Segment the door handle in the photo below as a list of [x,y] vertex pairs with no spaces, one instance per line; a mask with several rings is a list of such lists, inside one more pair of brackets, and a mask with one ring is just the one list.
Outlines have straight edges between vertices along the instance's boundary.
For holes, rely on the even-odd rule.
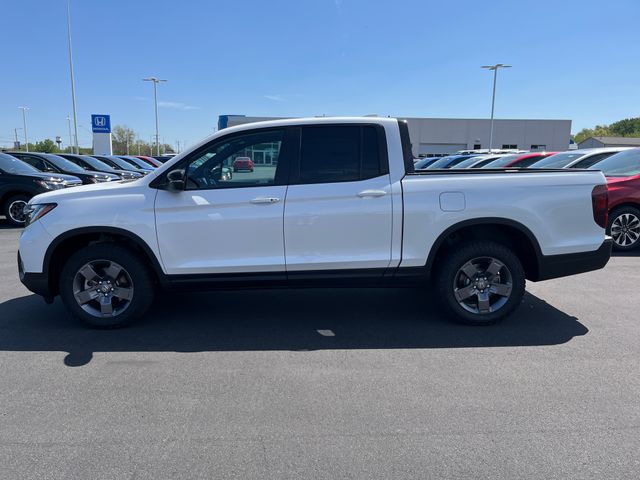
[[357,196],[362,198],[367,197],[380,197],[386,195],[386,191],[382,190],[363,190],[357,194]]
[[250,202],[253,204],[271,204],[279,202],[280,198],[270,197],[259,197],[252,199]]

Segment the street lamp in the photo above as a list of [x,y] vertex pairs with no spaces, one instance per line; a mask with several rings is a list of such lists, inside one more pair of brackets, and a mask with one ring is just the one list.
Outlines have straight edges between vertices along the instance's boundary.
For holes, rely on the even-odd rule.
[[[73,63],[72,51],[71,30],[70,7],[70,0],[67,0],[67,17],[68,39],[69,61],[70,73],[71,91],[72,97],[73,119],[75,136],[75,140],[74,144],[75,148],[75,153],[79,155],[78,138],[78,134],[77,113],[76,102],[75,85]],[[73,154],[73,147],[71,152]]]
[[489,149],[489,153],[491,153],[493,145],[494,123],[494,115],[495,101],[496,91],[497,73],[498,69],[503,68],[511,68],[511,65],[501,64],[497,64],[489,66],[483,66],[480,68],[491,70],[494,72],[493,83],[493,91],[492,100],[491,117],[490,136]]
[[156,150],[158,157],[160,154],[159,134],[158,117],[158,112],[157,91],[157,87],[158,83],[162,82],[166,82],[166,80],[159,79],[155,77],[149,77],[142,80],[147,81],[153,82],[154,90],[154,95],[155,117],[155,128]]
[[29,150],[28,143],[28,135],[26,117],[26,112],[29,108],[25,106],[24,106],[17,107],[22,110],[23,120],[23,125],[25,140],[25,144],[26,152],[30,151]]

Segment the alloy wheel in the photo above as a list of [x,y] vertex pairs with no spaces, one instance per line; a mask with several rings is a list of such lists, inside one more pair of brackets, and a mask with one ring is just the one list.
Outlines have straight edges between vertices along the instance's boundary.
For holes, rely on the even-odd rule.
[[640,238],[640,220],[634,213],[623,213],[614,219],[611,225],[611,235],[616,245],[627,248],[635,244]]
[[12,221],[22,224],[26,222],[26,216],[23,209],[27,206],[27,202],[23,200],[15,200],[9,205],[8,209],[8,213]]
[[120,264],[107,260],[94,260],[81,267],[76,274],[73,281],[73,294],[78,305],[86,312],[94,317],[105,318],[114,317],[121,314],[130,306],[134,292],[133,283],[129,274]]
[[469,312],[480,315],[495,312],[504,306],[510,298],[513,287],[513,279],[510,271],[505,264],[492,257],[478,257],[467,262],[459,268],[454,278],[454,295],[460,306]]

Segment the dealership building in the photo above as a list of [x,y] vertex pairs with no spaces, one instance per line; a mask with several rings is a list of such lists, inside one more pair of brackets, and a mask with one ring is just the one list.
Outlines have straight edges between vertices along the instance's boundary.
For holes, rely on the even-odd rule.
[[[489,148],[490,128],[491,123],[490,119],[418,118],[405,118],[408,123],[414,156],[429,156],[450,154],[462,150]],[[569,149],[571,130],[571,120],[517,119],[495,119],[494,124],[494,132],[493,149],[515,149],[537,151],[564,151]],[[218,119],[218,130],[242,124],[279,119],[275,117],[251,117],[243,115],[221,115]]]

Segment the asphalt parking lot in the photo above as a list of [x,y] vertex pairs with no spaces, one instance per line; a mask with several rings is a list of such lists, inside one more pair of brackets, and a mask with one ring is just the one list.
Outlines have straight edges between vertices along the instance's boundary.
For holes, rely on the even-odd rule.
[[6,227],[0,218],[0,478],[160,479],[165,478],[313,479],[360,478],[639,478],[640,470],[640,256],[618,256],[602,271],[527,286],[530,292],[518,312],[501,325],[481,329],[451,323],[435,311],[428,290],[291,290],[162,295],[146,319],[124,330],[98,331],[87,329],[68,316],[58,299],[51,307],[18,284],[15,261],[19,230]]

